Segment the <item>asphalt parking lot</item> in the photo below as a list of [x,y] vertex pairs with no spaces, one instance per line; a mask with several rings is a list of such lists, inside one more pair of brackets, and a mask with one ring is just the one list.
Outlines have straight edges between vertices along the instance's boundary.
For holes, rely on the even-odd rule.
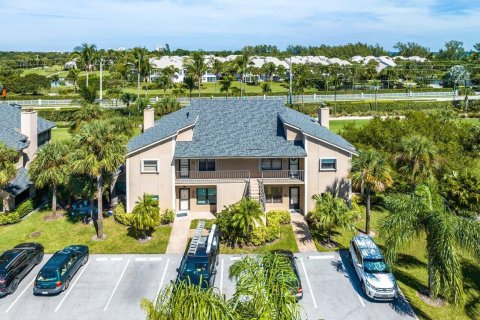
[[[61,319],[89,320],[94,319],[112,320],[117,319],[146,319],[140,307],[141,298],[153,299],[161,288],[176,277],[176,270],[181,260],[181,255],[91,255],[88,263],[77,272],[68,290],[56,296],[34,296],[32,291],[33,281],[38,271],[50,256],[46,255],[42,263],[31,271],[23,280],[14,294],[0,299],[0,320]],[[369,301],[361,292],[358,279],[348,262],[347,251],[340,254],[334,253],[297,254],[297,263],[304,290],[304,296],[301,302],[303,319],[402,319],[415,318],[407,302],[401,299],[394,303]],[[243,257],[239,255],[221,255],[215,284],[228,299],[234,293],[234,283],[228,279],[228,268],[237,260]]]

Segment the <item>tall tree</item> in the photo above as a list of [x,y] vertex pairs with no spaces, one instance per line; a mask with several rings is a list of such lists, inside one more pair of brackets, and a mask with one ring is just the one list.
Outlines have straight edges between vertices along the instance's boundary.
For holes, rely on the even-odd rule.
[[140,81],[148,76],[151,68],[148,55],[149,53],[147,49],[143,47],[134,47],[131,53],[131,61],[134,65],[136,70],[137,76],[137,100],[140,95]]
[[465,50],[463,46],[463,42],[455,40],[452,40],[445,43],[445,49],[442,49],[439,51],[438,58],[444,60],[462,60],[465,56]]
[[216,88],[217,82],[220,77],[221,76],[224,69],[224,63],[214,57],[212,57],[211,62],[211,68],[216,77],[216,79],[214,89],[214,93],[216,93]]
[[80,70],[75,68],[71,68],[73,69],[70,69],[66,77],[67,80],[69,80],[73,81],[74,90],[74,94],[76,93],[78,80],[79,80]]
[[249,50],[243,50],[241,54],[235,60],[234,59],[237,70],[240,74],[240,79],[241,83],[240,90],[240,95],[242,98],[244,90],[245,80],[244,78],[246,73],[247,73],[249,68],[252,64],[252,60],[251,53]]
[[394,46],[393,48],[398,50],[398,55],[409,57],[413,56],[428,57],[430,53],[430,49],[419,44],[415,42],[409,42],[405,43],[401,42],[397,42]]
[[387,260],[394,264],[397,257],[398,252],[426,237],[426,243],[429,295],[435,299],[440,294],[456,304],[462,303],[464,297],[463,286],[463,278],[460,252],[470,252],[476,259],[480,261],[480,225],[477,221],[456,216],[448,212],[444,205],[444,201],[436,191],[424,185],[419,185],[412,195],[397,194],[386,197],[385,204],[390,214],[380,222],[380,233],[385,242]]
[[173,82],[170,76],[166,74],[162,73],[161,73],[157,79],[155,81],[163,91],[163,95],[164,99],[166,95],[166,90],[173,87]]
[[203,74],[207,71],[207,65],[205,62],[204,53],[200,51],[196,51],[191,53],[190,57],[186,59],[186,65],[187,73],[192,76],[195,77],[198,83],[199,93],[199,98],[201,95],[201,86],[202,78]]
[[132,227],[137,231],[141,233],[143,238],[147,238],[147,232],[152,229],[159,224],[160,220],[160,210],[158,201],[156,200],[150,195],[144,193],[142,197],[140,197],[132,211]]
[[86,87],[90,86],[89,85],[89,72],[94,69],[93,68],[97,53],[97,48],[95,44],[91,44],[83,43],[79,49],[79,53],[86,72]]
[[87,175],[96,180],[97,192],[97,203],[98,211],[96,223],[97,227],[97,238],[104,238],[103,229],[103,207],[102,203],[103,187],[103,179],[106,173],[114,173],[124,161],[125,153],[126,155],[125,139],[108,121],[102,120],[97,120],[84,125],[80,129],[73,137],[73,142],[72,149],[74,150],[71,156],[71,166],[74,172]]
[[192,98],[192,91],[194,90],[195,86],[195,78],[194,80],[193,76],[187,75],[189,76],[184,77],[184,83],[185,87],[189,90],[189,95],[191,101]]
[[90,104],[86,104],[88,105],[83,106],[79,109],[73,113],[73,118],[69,125],[69,129],[70,133],[75,133],[79,131],[82,126],[90,121],[103,118],[104,112],[98,105]]
[[39,149],[35,158],[30,164],[29,173],[36,186],[40,188],[47,187],[51,187],[52,195],[52,200],[51,205],[53,217],[56,217],[57,209],[57,192],[58,186],[65,184],[67,179],[67,167],[69,163],[68,159],[69,149],[66,143],[62,141],[63,142],[52,142]]
[[360,150],[359,155],[352,160],[352,170],[350,174],[353,186],[361,189],[365,196],[366,212],[366,223],[365,232],[368,236],[370,232],[370,211],[371,193],[372,191],[377,192],[383,191],[393,184],[391,169],[383,155],[379,152],[373,149],[368,149],[366,150]]
[[[20,153],[14,150],[9,148],[2,142],[0,142],[0,189],[10,182],[17,174],[16,163],[20,157]],[[4,200],[0,198],[0,202]]]
[[229,90],[233,80],[233,77],[228,75],[224,75],[219,81],[221,85],[220,91],[223,92],[225,92],[227,98],[228,96]]
[[293,64],[292,68],[293,72],[293,90],[301,94],[302,107],[304,104],[304,94],[306,89],[310,86],[312,74],[311,73],[311,66],[304,64]]
[[410,182],[414,185],[422,183],[427,179],[433,176],[434,170],[438,164],[438,152],[434,143],[427,138],[417,134],[405,137],[401,140],[398,151],[395,156],[395,161],[400,173],[408,177]]

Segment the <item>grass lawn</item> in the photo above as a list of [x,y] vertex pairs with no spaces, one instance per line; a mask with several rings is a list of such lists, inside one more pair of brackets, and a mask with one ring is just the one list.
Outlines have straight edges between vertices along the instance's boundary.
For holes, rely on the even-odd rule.
[[[410,302],[418,317],[422,319],[480,319],[480,266],[476,262],[469,258],[463,258],[462,261],[464,280],[464,288],[466,296],[466,300],[465,304],[458,307],[448,304],[442,307],[434,307],[427,304],[417,295],[417,291],[427,289],[427,276],[425,248],[426,243],[424,236],[412,244],[412,246],[402,251],[394,268],[394,273],[400,287]],[[339,229],[337,235],[332,238],[339,244],[339,249],[347,249],[351,239],[356,232],[346,232]],[[372,230],[376,232],[375,242],[382,247],[382,242],[378,235],[377,225],[382,217],[386,216],[387,212],[376,211],[372,211],[371,222]],[[363,213],[362,218],[357,224],[359,229],[364,230],[365,224],[364,209],[362,208]],[[330,251],[323,247],[316,242],[317,249],[320,251]]]
[[68,128],[61,127],[57,127],[57,128],[52,129],[51,134],[51,140],[54,141],[59,141],[68,139],[72,135],[68,132]]
[[480,118],[458,118],[458,121],[465,123],[473,124],[479,126],[480,126]]
[[[104,219],[104,231],[108,238],[102,241],[95,241],[91,238],[96,234],[93,225],[85,225],[80,222],[73,222],[64,217],[56,221],[44,221],[43,217],[51,211],[41,211],[33,214],[23,221],[14,225],[0,226],[0,251],[6,250],[20,243],[33,241],[42,243],[45,247],[46,253],[52,253],[69,245],[76,244],[81,244],[88,245],[91,253],[98,254],[143,253],[147,254],[154,253],[165,253],[171,231],[171,227],[167,226],[160,226],[154,233],[151,240],[145,243],[141,243],[134,238],[128,235],[128,228],[116,222],[112,217]],[[42,233],[36,237],[31,237],[31,234],[37,231]]]
[[355,126],[362,126],[366,124],[370,121],[369,119],[353,120],[333,120],[331,119],[329,126],[330,130],[336,133],[338,133],[344,126],[352,124]]

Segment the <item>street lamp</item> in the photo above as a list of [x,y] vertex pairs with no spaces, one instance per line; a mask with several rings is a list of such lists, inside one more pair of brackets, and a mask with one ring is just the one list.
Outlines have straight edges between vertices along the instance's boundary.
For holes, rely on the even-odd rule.
[[102,107],[103,99],[103,89],[102,91],[103,83],[103,58],[100,58],[100,96],[99,101],[100,107]]

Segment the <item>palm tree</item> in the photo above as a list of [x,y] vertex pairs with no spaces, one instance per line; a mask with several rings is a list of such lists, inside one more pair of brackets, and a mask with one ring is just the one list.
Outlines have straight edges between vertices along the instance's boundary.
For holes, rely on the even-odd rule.
[[218,288],[211,288],[205,289],[200,286],[191,284],[187,281],[183,281],[178,283],[171,283],[164,288],[159,294],[155,302],[143,299],[141,303],[141,308],[146,312],[148,320],[172,319],[193,320],[240,320],[240,318],[227,302],[224,295],[222,295]]
[[221,85],[220,91],[226,93],[226,97],[228,97],[228,93],[232,82],[233,81],[233,77],[226,75],[219,80],[219,81]]
[[211,68],[214,73],[216,77],[216,79],[214,89],[214,93],[216,93],[216,87],[219,76],[220,76],[224,69],[224,63],[214,57],[212,57],[211,64]]
[[58,186],[63,184],[66,182],[68,161],[67,156],[69,152],[68,146],[63,142],[52,142],[39,149],[35,158],[30,164],[29,173],[33,181],[37,187],[42,188],[50,185],[52,189],[52,209],[53,217],[56,217],[57,209],[57,190]]
[[196,52],[192,52],[190,57],[186,59],[186,65],[187,73],[190,75],[194,76],[198,82],[199,94],[199,98],[201,95],[201,86],[202,78],[203,74],[207,71],[207,64],[205,63],[204,56],[203,52],[199,51],[194,51]]
[[66,77],[66,79],[73,81],[74,89],[74,94],[76,93],[78,80],[79,80],[80,70],[75,68],[71,68],[73,69],[70,69]]
[[305,90],[310,84],[311,72],[308,65],[297,64],[293,64],[292,68],[294,77],[293,80],[293,84],[294,90],[300,93],[301,94],[302,102],[302,106],[304,106],[304,96]]
[[189,76],[184,77],[184,83],[185,87],[189,90],[189,95],[191,101],[192,98],[192,92],[195,87],[195,80],[192,76],[188,75]]
[[276,69],[276,67],[274,63],[272,62],[268,62],[263,65],[262,68],[264,71],[267,77],[270,82],[272,81],[273,75],[275,73]]
[[75,133],[79,131],[82,126],[90,121],[102,118],[104,113],[102,109],[98,105],[88,104],[74,112],[72,121],[70,123],[70,127],[69,129],[70,133]]
[[239,315],[241,319],[274,319],[283,320],[300,319],[300,308],[293,293],[297,292],[298,286],[297,279],[289,260],[284,255],[267,252],[255,257],[247,257],[234,263],[229,269],[229,279],[234,279],[236,282],[236,290],[230,302]]
[[103,210],[102,206],[103,184],[103,179],[105,174],[115,172],[124,161],[126,150],[124,138],[108,121],[102,120],[97,120],[82,126],[76,135],[73,136],[73,149],[71,165],[73,171],[80,174],[85,174],[96,180],[98,212],[97,223],[97,238],[103,238]]
[[260,203],[257,201],[243,197],[239,202],[235,204],[233,211],[232,221],[232,225],[241,232],[249,238],[250,232],[258,225],[263,225],[264,214]]
[[129,107],[131,103],[136,101],[136,96],[135,98],[134,94],[127,92],[124,92],[120,98],[123,103],[127,105],[127,109]]
[[172,81],[170,76],[166,74],[162,73],[155,81],[163,91],[163,95],[164,99],[166,95],[166,90],[172,87],[173,85],[173,81]]
[[447,211],[444,205],[444,201],[435,190],[425,185],[419,185],[412,195],[399,194],[387,196],[385,202],[386,207],[391,213],[380,222],[380,234],[385,239],[386,257],[391,263],[395,262],[398,252],[426,236],[426,243],[429,295],[435,299],[440,294],[457,304],[461,303],[464,298],[462,269],[460,252],[470,252],[475,258],[480,259],[480,225],[477,221],[457,216]]
[[379,152],[373,149],[368,149],[366,150],[361,150],[358,157],[355,157],[352,161],[352,172],[350,173],[350,177],[355,188],[360,188],[365,195],[366,211],[366,222],[365,233],[370,234],[370,199],[372,191],[377,192],[383,191],[393,184],[391,169],[383,155]]
[[426,137],[414,134],[415,135],[408,136],[402,139],[397,153],[395,157],[395,160],[400,172],[408,177],[410,181],[413,185],[422,183],[424,180],[433,176],[433,172],[438,163],[438,152],[434,143],[428,139]]
[[16,164],[20,156],[20,153],[14,150],[9,148],[2,142],[0,142],[0,189],[2,188],[15,177],[17,173]]
[[97,48],[95,44],[91,44],[83,43],[80,48],[80,57],[84,65],[86,73],[86,87],[90,86],[89,85],[89,73],[93,68],[93,64],[96,58],[96,54]]
[[150,195],[144,193],[142,197],[140,197],[132,211],[132,227],[138,231],[142,233],[142,239],[147,237],[146,231],[150,230],[159,224],[160,220],[160,210],[158,201],[156,200]]
[[244,87],[244,78],[245,74],[248,70],[248,69],[252,64],[252,59],[251,54],[248,50],[244,50],[241,55],[240,55],[235,59],[235,63],[238,71],[240,74],[241,85],[240,88],[240,96],[243,97]]
[[342,198],[335,197],[332,193],[328,192],[321,195],[317,194],[313,196],[315,203],[315,207],[313,211],[308,213],[307,219],[313,228],[321,232],[325,232],[327,240],[327,245],[331,245],[331,237],[335,228],[338,227],[346,230],[353,231],[355,230],[355,226],[354,221],[355,217],[352,211],[348,207],[346,203]]
[[147,77],[149,73],[151,68],[148,56],[149,53],[147,49],[143,47],[135,47],[131,53],[131,61],[134,65],[137,73],[137,100],[140,95],[140,84],[141,78]]
[[263,82],[261,86],[262,92],[264,95],[271,92],[272,91],[271,88],[270,83],[266,82]]

